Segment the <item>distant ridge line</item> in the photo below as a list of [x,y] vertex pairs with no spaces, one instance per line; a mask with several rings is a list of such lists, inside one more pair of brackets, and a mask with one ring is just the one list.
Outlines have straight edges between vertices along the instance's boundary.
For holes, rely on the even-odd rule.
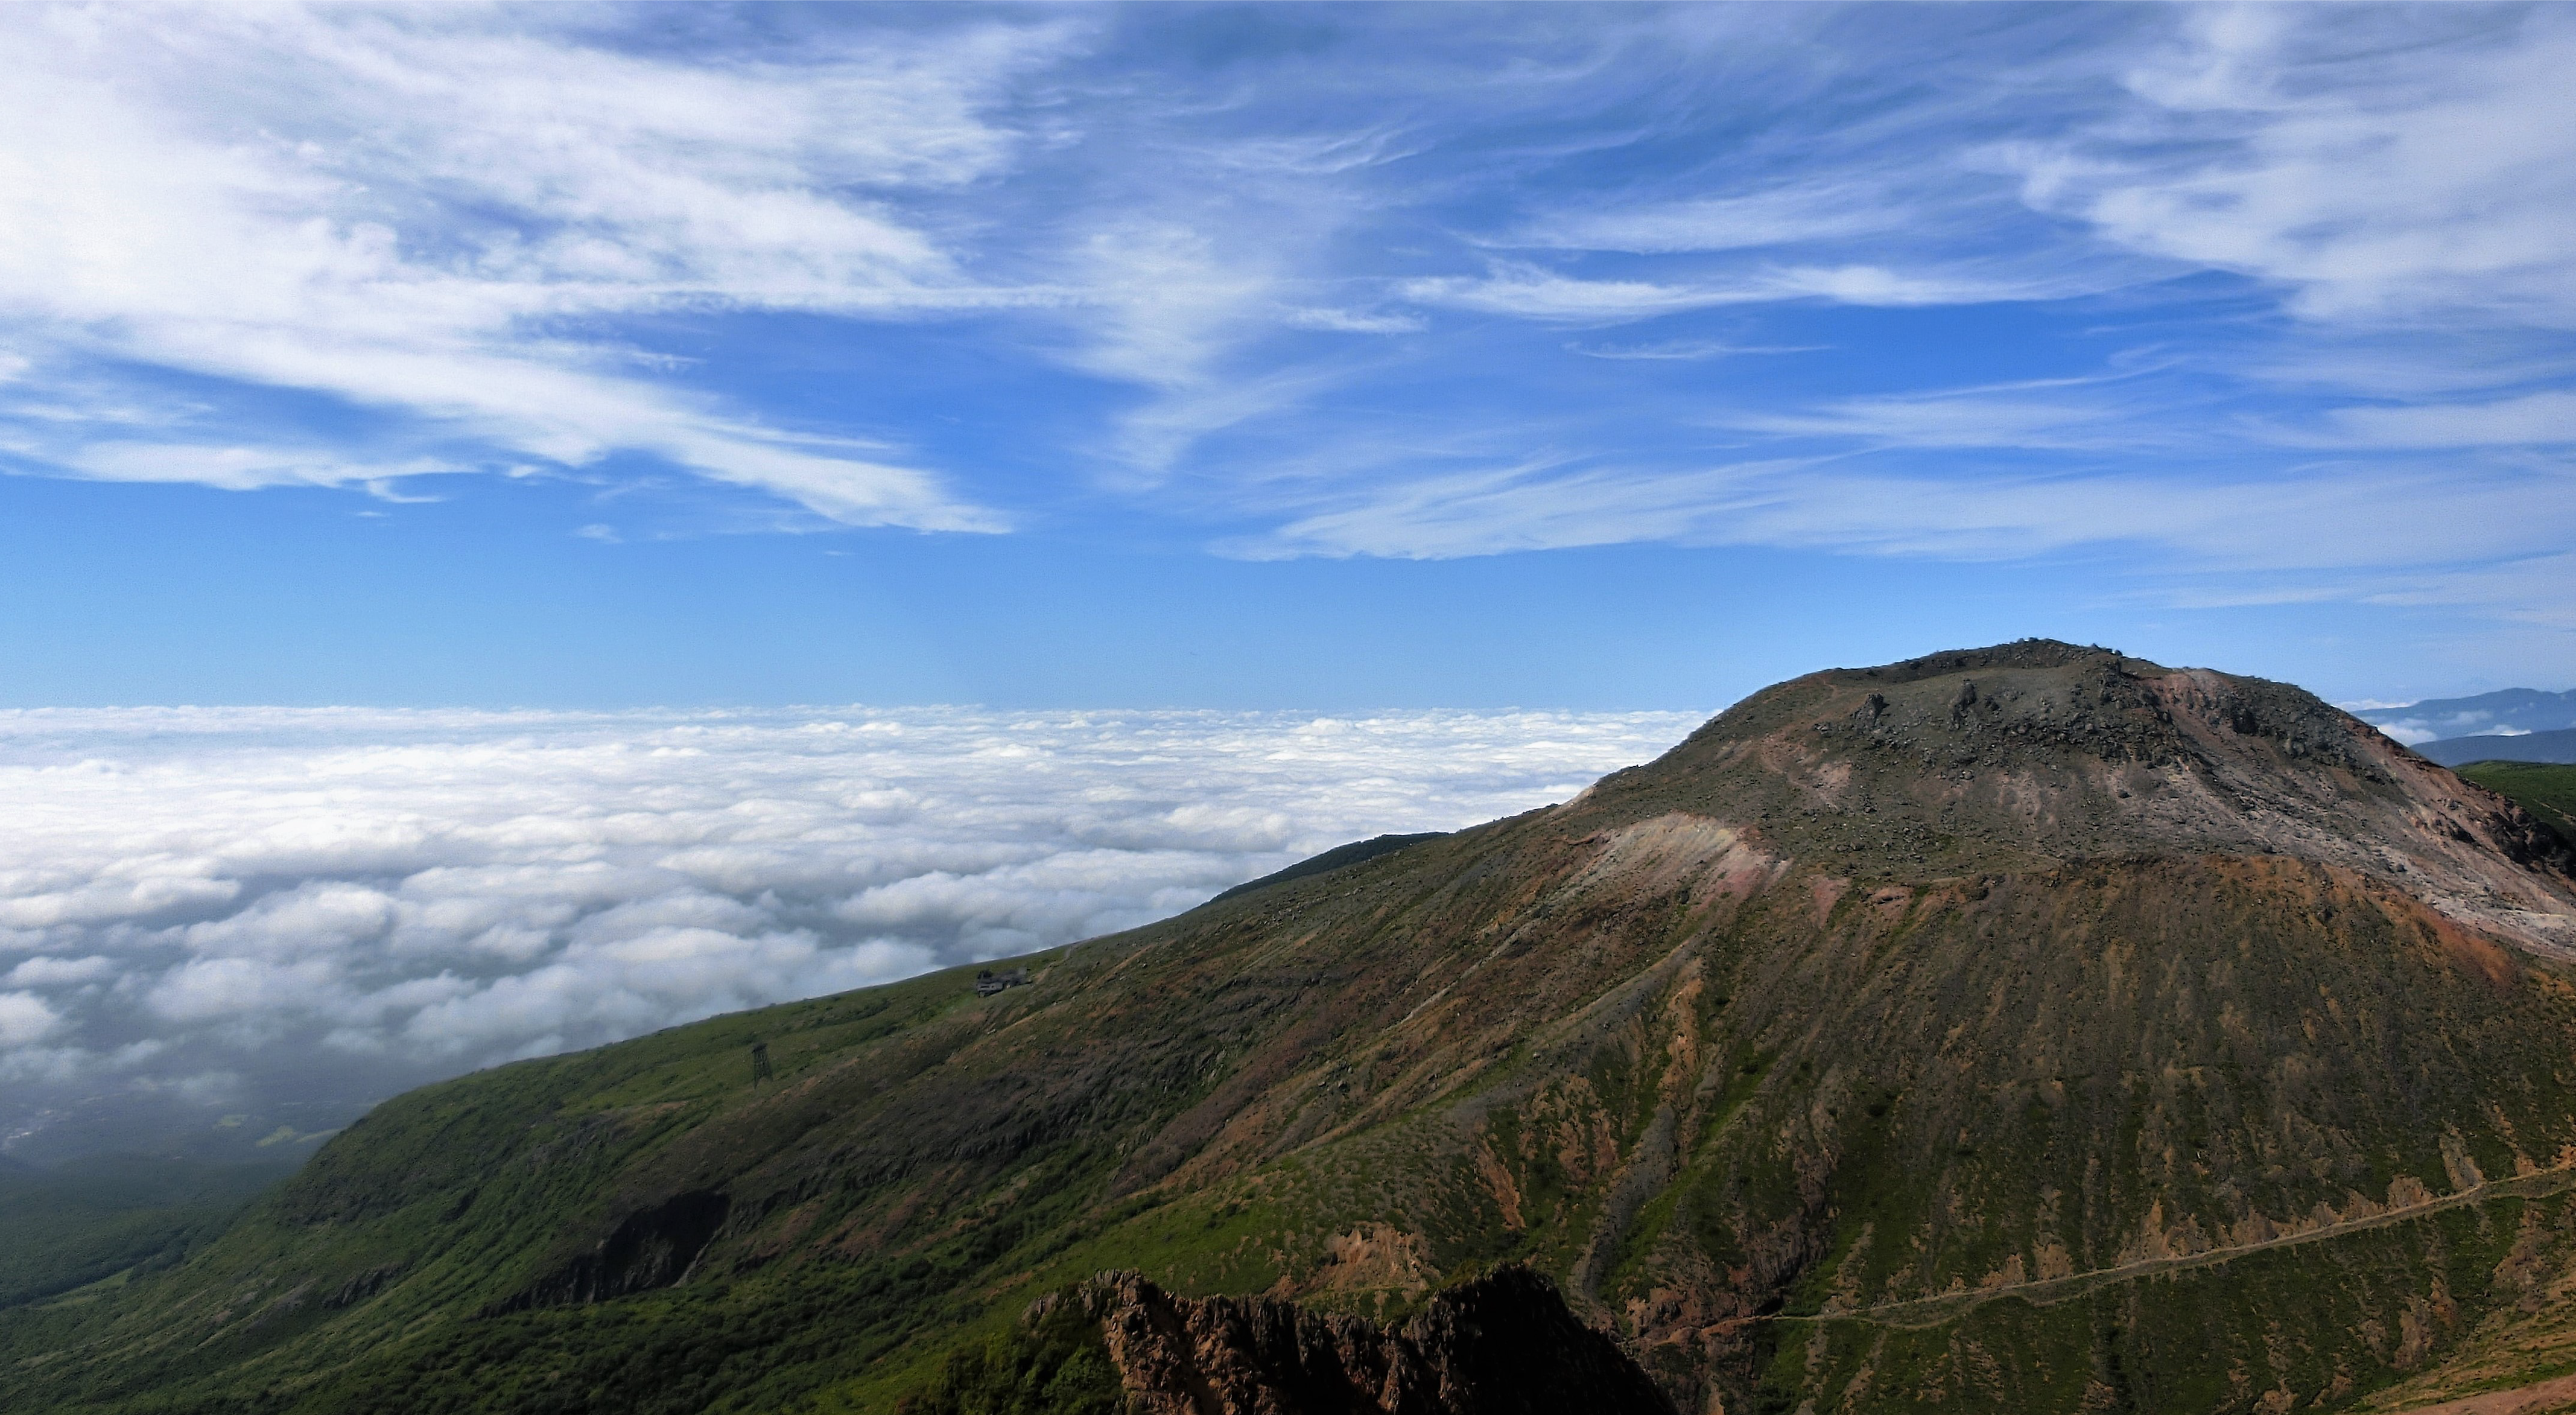
[[1307,876],[1323,873],[1361,863],[1427,841],[1444,837],[1444,831],[1412,834],[1387,834],[1339,846],[1276,872],[1238,885],[1216,894],[1207,902],[1213,904]]
[[2547,764],[2576,764],[2576,727],[2511,734],[2485,734],[2423,742],[2411,749],[2430,760],[2454,768],[2482,761],[2537,762]]

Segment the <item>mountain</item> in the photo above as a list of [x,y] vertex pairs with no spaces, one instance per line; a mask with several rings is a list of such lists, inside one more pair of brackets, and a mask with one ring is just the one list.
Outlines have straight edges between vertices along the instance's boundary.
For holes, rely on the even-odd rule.
[[[1136,1415],[1201,1415],[1206,1409],[1360,1415],[1672,1415],[1669,1399],[1612,1338],[1574,1318],[1554,1286],[1525,1266],[1515,1265],[1442,1289],[1398,1327],[1347,1314],[1321,1314],[1269,1296],[1177,1298],[1134,1272],[1108,1274],[1036,1300],[1024,1315],[1021,1339],[959,1356],[922,1391],[897,1404],[908,1415],[950,1415],[1014,1408],[1010,1396],[1040,1395],[1015,1407],[1121,1409]],[[1047,1348],[1037,1359],[1011,1359],[1035,1346]],[[1072,1401],[1063,1396],[1076,1385],[1089,1387]],[[1044,1371],[1043,1385],[1025,1378]]]
[[252,1195],[281,1181],[292,1165],[219,1165],[178,1157],[99,1155],[51,1171],[0,1158],[0,1309],[44,1299],[119,1273],[172,1264],[216,1232]]
[[2476,736],[2533,733],[2576,728],[2576,691],[2555,693],[2519,688],[2461,698],[2428,700],[2394,707],[2362,709],[2356,715],[2401,739],[2418,742]]
[[2505,735],[2470,736],[2419,743],[2414,750],[2434,761],[2453,767],[2489,760],[2553,763],[2576,763],[2576,728]]
[[[1420,1367],[1452,1372],[1456,1410],[1509,1408],[1490,1332],[1564,1332],[1557,1303],[1685,1411],[2264,1410],[2346,1405],[2448,1378],[2509,1383],[2576,1354],[2547,1328],[2576,1272],[2576,862],[2532,816],[2293,688],[2048,641],[1803,676],[1752,696],[1667,753],[1556,806],[1286,879],[1150,927],[1023,959],[1034,982],[978,999],[964,971],[722,1019],[431,1086],[378,1107],[185,1266],[0,1317],[0,1402],[13,1412],[1103,1410],[1181,1388],[1199,1411],[1246,1408],[1172,1371],[1253,1371],[1255,1384]],[[1192,1332],[1186,1367],[1113,1339],[1120,1310]]]
[[2489,760],[2470,764],[2460,769],[2461,778],[2507,797],[2553,830],[2572,847],[2576,847],[2576,765]]

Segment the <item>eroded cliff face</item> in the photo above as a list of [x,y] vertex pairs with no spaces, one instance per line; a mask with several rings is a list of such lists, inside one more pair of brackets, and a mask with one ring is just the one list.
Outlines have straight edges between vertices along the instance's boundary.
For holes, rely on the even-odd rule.
[[1354,1315],[1311,1312],[1274,1297],[1179,1299],[1133,1271],[1105,1274],[1041,1305],[1070,1301],[1098,1322],[1137,1415],[1551,1415],[1579,1411],[1600,1415],[1672,1415],[1672,1407],[1650,1378],[1608,1337],[1575,1319],[1551,1282],[1524,1267],[1509,1267],[1434,1294],[1416,1315],[1391,1329]]

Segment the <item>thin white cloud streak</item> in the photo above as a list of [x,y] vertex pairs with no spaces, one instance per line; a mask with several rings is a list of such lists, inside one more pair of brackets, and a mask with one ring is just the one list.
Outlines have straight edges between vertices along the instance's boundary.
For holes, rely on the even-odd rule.
[[1483,277],[1431,277],[1405,281],[1397,287],[1404,298],[1420,305],[1564,324],[1615,324],[1719,307],[1807,300],[1862,306],[1901,307],[1966,304],[2055,297],[2076,292],[2063,281],[1906,271],[1873,264],[1781,266],[1713,280],[1672,282],[1579,278],[1524,263],[1501,263]]
[[[2514,557],[2494,564],[2464,565],[2437,575],[2386,576],[2352,587],[2352,596],[2370,603],[2401,606],[2475,607],[2510,623],[2560,630],[2576,630],[2576,602],[2571,602],[2566,587],[2576,583],[2576,553],[2561,551]],[[2523,654],[2500,654],[2495,661],[2514,662]]]
[[1881,233],[1904,222],[1913,203],[1873,183],[1848,178],[1834,183],[1786,187],[1735,195],[1652,202],[1600,211],[1555,214],[1532,223],[1507,243],[1520,246],[1652,254],[1728,251],[1769,246],[1843,240]]
[[[889,215],[874,191],[954,186],[993,170],[1012,140],[975,113],[989,85],[1047,47],[1048,31],[987,27],[798,63],[701,66],[616,53],[566,32],[502,32],[496,11],[18,9],[8,12],[0,78],[12,92],[12,120],[0,137],[0,295],[38,367],[105,356],[329,395],[417,420],[421,436],[466,434],[522,456],[578,465],[629,449],[790,500],[834,521],[946,530],[998,530],[1002,516],[957,500],[931,472],[765,427],[704,397],[628,375],[617,352],[561,333],[571,320],[700,306],[911,315],[1037,298],[976,286],[926,233]],[[160,458],[99,469],[69,442],[52,459],[73,471],[239,487],[313,478],[245,479],[225,463],[233,441],[173,428]]]
[[623,1037],[705,1015],[889,980],[936,966],[1033,950],[1147,922],[1334,844],[1383,832],[1454,828],[1565,798],[1605,771],[1651,757],[1696,724],[1690,715],[1416,712],[1357,718],[1174,712],[1004,714],[960,709],[687,715],[155,709],[0,713],[0,996],[0,1074],[20,1082],[19,1108],[59,1098],[42,1086],[174,1088],[192,1076],[363,1065],[398,1082]]
[[1697,361],[1720,358],[1819,352],[1831,346],[1821,345],[1745,345],[1710,339],[1676,339],[1624,345],[1600,344],[1591,345],[1567,344],[1566,350],[1586,357],[1617,361]]
[[1712,419],[1723,428],[1785,439],[1821,439],[1873,448],[1922,449],[1985,448],[2136,451],[2209,440],[2206,434],[2189,431],[2170,416],[2145,416],[2154,403],[2151,395],[2120,388],[2132,375],[2113,375],[1833,400],[1795,413],[1733,412]]
[[2481,324],[2576,328],[2576,251],[2565,238],[2569,211],[2576,210],[2576,96],[2564,79],[2576,57],[2576,27],[2559,7],[2437,12],[2364,8],[2314,12],[2244,5],[2185,11],[2180,34],[2128,71],[2135,106],[2066,141],[1999,147],[1997,159],[2023,174],[2026,198],[2037,209],[2084,219],[2106,241],[2193,267],[2241,272],[2290,289],[2290,311],[2314,321],[2349,323],[2467,319]]
[[1390,335],[1422,332],[1428,327],[1427,322],[1418,316],[1399,314],[1374,313],[1334,308],[1301,308],[1291,310],[1285,317],[1285,322],[1292,327],[1323,332]]
[[[2000,471],[1935,477],[1869,471],[1846,456],[1768,459],[1658,472],[1548,460],[1443,473],[1375,489],[1290,519],[1274,534],[1220,543],[1221,552],[1253,560],[1308,555],[1436,559],[1626,543],[1765,546],[1866,555],[1995,561],[2115,549],[2154,557],[2175,601],[2208,595],[2207,577],[2334,572],[2305,594],[2393,603],[2434,572],[2460,587],[2457,602],[2529,613],[2564,601],[2532,574],[2502,566],[2576,540],[2576,508],[2562,493],[2563,473],[2326,466],[2295,475],[2254,478],[2127,472],[2072,476]],[[2236,593],[2281,593],[2257,578]],[[2351,571],[2373,572],[2376,589],[2354,580]]]
[[2314,439],[2323,444],[2403,449],[2576,445],[2576,392],[2550,391],[2479,403],[2422,404],[2409,407],[2359,407],[2334,410],[2327,419],[2340,436]]
[[281,486],[334,486],[387,484],[404,478],[465,473],[476,469],[428,458],[390,464],[356,462],[317,448],[105,441],[86,444],[63,460],[89,477],[103,481],[191,483],[239,492]]

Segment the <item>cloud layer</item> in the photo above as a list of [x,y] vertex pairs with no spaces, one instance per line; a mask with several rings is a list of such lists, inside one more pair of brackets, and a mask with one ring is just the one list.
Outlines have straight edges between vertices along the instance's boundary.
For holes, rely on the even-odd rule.
[[0,714],[0,862],[0,1066],[16,1140],[129,1094],[194,1095],[219,1109],[362,1082],[380,1091],[506,1059],[586,1046],[729,1010],[835,991],[1137,926],[1332,845],[1386,831],[1450,829],[1567,797],[1599,773],[1652,756],[1694,724],[1681,714],[1412,713],[1356,719],[1202,713],[1005,714],[943,709],[670,716],[177,709]]

